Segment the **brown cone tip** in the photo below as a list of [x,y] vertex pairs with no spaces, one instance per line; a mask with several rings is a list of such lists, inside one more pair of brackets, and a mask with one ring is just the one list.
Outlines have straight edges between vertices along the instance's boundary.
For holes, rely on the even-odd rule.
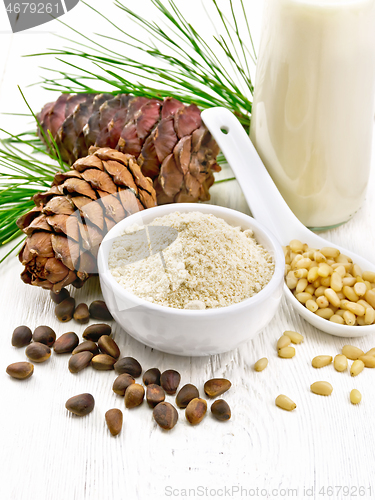
[[69,284],[79,287],[92,275],[96,273],[96,258],[99,246],[107,231],[117,223],[129,215],[144,209],[156,206],[156,194],[151,180],[143,175],[134,157],[108,148],[94,148],[90,155],[77,161],[68,172],[56,174],[52,188],[46,192],[36,196],[34,200],[37,206],[18,220],[17,224],[27,236],[26,240],[19,254],[19,259],[25,268],[21,275],[23,282],[57,292]]

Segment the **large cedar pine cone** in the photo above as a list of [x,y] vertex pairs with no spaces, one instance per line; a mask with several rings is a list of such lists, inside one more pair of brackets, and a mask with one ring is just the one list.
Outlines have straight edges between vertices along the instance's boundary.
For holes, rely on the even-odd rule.
[[205,201],[209,199],[208,191],[214,180],[213,171],[220,171],[215,159],[220,149],[201,120],[200,110],[194,104],[187,106],[172,97],[165,98],[164,101],[144,97],[121,94],[114,96],[110,94],[62,94],[55,102],[46,104],[38,116],[45,133],[49,129],[58,146],[64,161],[70,164],[88,153],[88,149],[92,146],[113,148],[124,153],[133,155],[137,158],[143,174],[153,180],[159,204],[175,202],[190,202]]
[[107,231],[128,215],[156,205],[156,195],[151,179],[144,176],[134,157],[109,148],[91,148],[91,155],[76,161],[70,171],[56,174],[52,186],[48,191],[34,196],[36,207],[20,218],[16,224],[28,235],[18,257],[25,268],[21,275],[22,280],[26,283],[39,286],[57,292],[70,283],[79,288],[90,275],[96,273],[96,259],[98,248]]

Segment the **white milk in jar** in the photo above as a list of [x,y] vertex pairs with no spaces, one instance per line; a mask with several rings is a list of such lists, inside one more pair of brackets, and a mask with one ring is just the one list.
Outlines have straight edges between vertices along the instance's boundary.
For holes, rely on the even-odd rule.
[[265,13],[257,70],[250,136],[275,183],[291,209],[304,224],[313,228],[324,228],[345,222],[358,210],[364,198],[369,175],[374,114],[375,80],[375,0],[268,0]]

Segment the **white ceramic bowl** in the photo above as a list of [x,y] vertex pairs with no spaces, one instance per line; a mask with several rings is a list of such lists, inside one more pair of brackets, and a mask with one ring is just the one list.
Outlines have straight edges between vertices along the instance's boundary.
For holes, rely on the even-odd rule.
[[[131,336],[149,346],[165,352],[179,355],[200,356],[216,354],[228,351],[253,338],[271,321],[279,305],[282,296],[285,264],[283,250],[271,233],[254,219],[240,212],[214,205],[189,203],[187,204],[170,204],[148,209],[132,215],[121,221],[108,232],[101,244],[98,256],[99,275],[103,296],[110,311],[117,323]],[[256,240],[273,255],[275,262],[275,271],[270,281],[258,294],[239,303],[222,308],[203,310],[189,310],[172,308],[154,304],[138,297],[124,289],[115,279],[109,271],[108,260],[113,241],[124,232],[125,228],[135,223],[142,225],[152,222],[156,218],[176,211],[183,212],[198,211],[202,213],[212,214],[223,219],[231,225],[253,230]]]

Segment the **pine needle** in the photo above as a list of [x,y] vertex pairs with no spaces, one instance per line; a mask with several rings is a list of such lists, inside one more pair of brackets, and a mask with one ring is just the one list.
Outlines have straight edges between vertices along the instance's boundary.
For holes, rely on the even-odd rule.
[[[66,171],[69,167],[62,162],[60,153],[56,144],[52,137],[47,137],[42,130],[45,140],[50,146],[50,152],[33,131],[15,135],[3,129],[0,129],[7,136],[0,141],[0,246],[4,245],[23,234],[19,229],[16,223],[17,219],[33,208],[35,205],[32,199],[34,195],[49,188],[53,181],[55,174],[59,171]],[[20,87],[19,89],[25,103],[36,122],[37,126],[41,127],[37,117],[31,109]],[[0,262],[4,260],[18,245],[15,246]]]
[[[28,56],[53,56],[66,68],[54,70],[42,68],[52,74],[41,79],[37,84],[48,90],[72,93],[95,93],[110,92],[114,95],[124,93],[160,99],[172,95],[187,104],[195,103],[202,109],[221,105],[231,110],[247,130],[250,125],[253,86],[250,66],[256,62],[256,55],[243,0],[229,0],[230,14],[226,15],[219,5],[219,0],[206,0],[204,6],[205,11],[210,6],[219,18],[215,24],[216,34],[209,42],[187,21],[174,0],[148,0],[160,13],[163,22],[149,21],[126,6],[119,0],[115,0],[116,7],[126,16],[124,20],[114,22],[89,4],[81,0],[84,5],[96,13],[99,20],[110,24],[117,33],[113,36],[95,34],[91,38],[58,19],[58,21],[73,32],[77,39],[61,37],[74,45],[60,49],[48,49],[44,52]],[[0,129],[7,136],[0,141],[0,203],[0,245],[4,245],[22,234],[15,221],[34,206],[32,195],[49,188],[56,173],[70,168],[62,160],[57,144],[50,133],[46,135],[20,88],[19,89],[29,112],[21,116],[33,116],[44,142],[32,132],[26,132],[15,135]],[[120,27],[127,24],[129,20],[138,26],[138,36],[133,36]],[[130,47],[141,55],[133,58],[127,56],[123,46]],[[238,22],[240,18],[245,19],[246,29],[242,34]],[[108,47],[108,42],[121,44],[118,50]],[[230,182],[232,178],[220,179],[215,183]],[[218,163],[225,164],[225,158],[219,154]],[[21,242],[8,252],[1,262],[19,246]]]
[[[230,0],[230,19],[226,17],[217,0],[210,0],[210,4],[219,17],[218,28],[222,33],[212,37],[212,43],[208,43],[198,31],[187,21],[174,0],[149,0],[151,4],[158,10],[164,22],[149,21],[128,7],[120,0],[115,0],[114,5],[129,18],[115,23],[89,4],[81,0],[84,5],[92,10],[105,22],[109,23],[118,33],[117,37],[97,34],[91,38],[59,20],[62,24],[73,31],[80,38],[71,40],[75,46],[58,49],[50,49],[40,54],[31,54],[32,56],[53,55],[61,62],[79,71],[74,74],[59,70],[60,78],[56,80],[45,75],[40,83],[44,88],[61,92],[101,92],[109,90],[114,93],[131,93],[148,97],[163,98],[171,93],[187,104],[194,103],[204,109],[213,106],[224,106],[234,112],[245,128],[249,129],[253,86],[250,73],[249,57],[254,64],[256,57],[243,0]],[[109,48],[100,40],[110,40],[114,43],[125,44],[144,55],[136,59],[126,56],[126,51]],[[120,27],[127,24],[130,20],[138,26],[139,35],[135,37]],[[246,30],[241,34],[238,20],[241,16],[245,20]],[[71,62],[74,57],[80,61],[76,65]],[[252,47],[254,54],[248,52],[247,45]],[[98,89],[98,81],[106,86]],[[150,62],[146,61],[145,55],[150,57]],[[235,3],[239,9],[236,15]]]

